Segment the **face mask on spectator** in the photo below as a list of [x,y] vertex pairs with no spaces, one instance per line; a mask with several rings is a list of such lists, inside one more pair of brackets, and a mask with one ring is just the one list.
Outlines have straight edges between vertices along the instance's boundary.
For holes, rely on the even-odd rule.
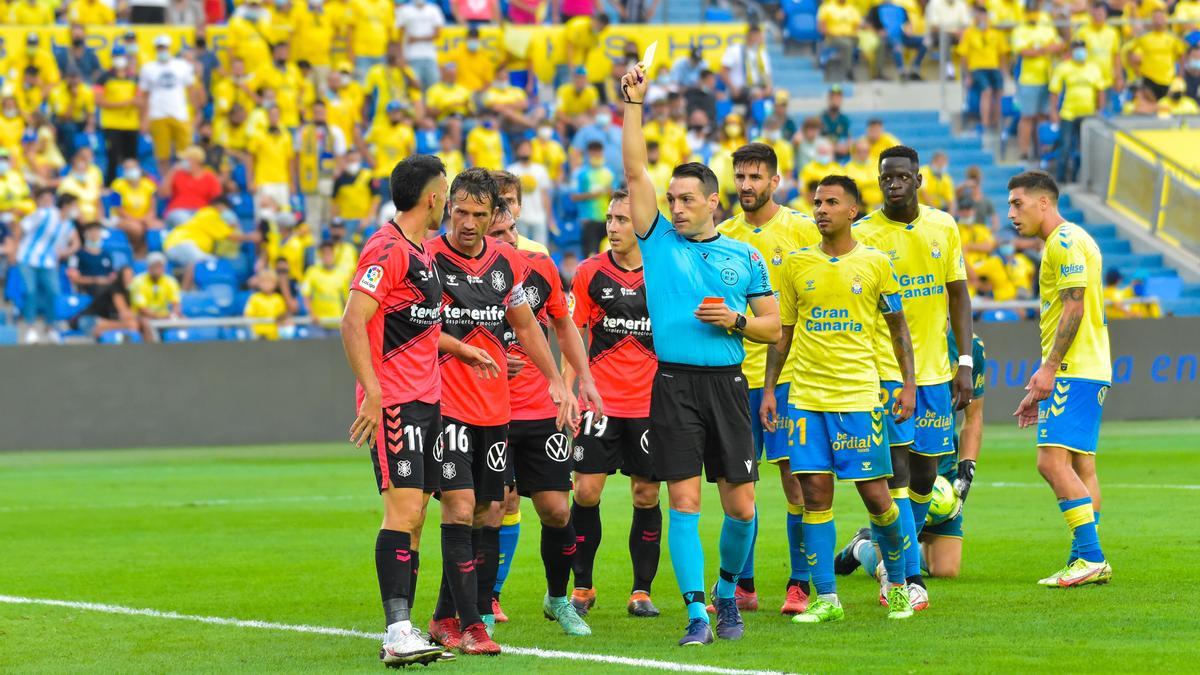
[[1194,71],[1200,71],[1200,59],[1190,59],[1187,64],[1187,69]]
[[467,50],[473,52],[478,51],[480,44],[479,40],[475,39],[471,39],[466,41]]
[[221,211],[222,219],[231,224],[239,222],[236,213],[230,208],[226,208]]
[[346,170],[348,174],[352,175],[356,175],[361,171],[362,167],[361,162],[351,162],[346,165]]
[[112,63],[115,69],[120,70],[124,69],[128,64],[128,59],[123,56],[119,57],[113,57]]
[[15,106],[5,107],[3,112],[6,117],[16,117],[18,112]]
[[553,129],[549,127],[542,127],[538,129],[538,137],[543,140],[550,140],[553,136]]
[[832,153],[817,153],[815,156],[816,161],[821,164],[827,164],[833,162],[833,157]]
[[72,38],[71,42],[72,46],[77,48],[83,46],[85,41],[83,38]]
[[86,238],[84,244],[87,249],[93,251],[97,251],[101,249],[103,244],[103,239],[99,235],[95,236],[90,236]]
[[611,124],[612,120],[611,114],[602,112],[595,116],[595,124],[602,128],[607,128]]
[[1179,91],[1169,93],[1169,97],[1174,101],[1178,101],[1181,100],[1183,96],[1183,92]]
[[62,217],[67,220],[75,221],[79,217],[79,213],[78,209],[74,207],[70,207],[62,212]]
[[265,208],[260,210],[260,219],[266,221],[275,221],[277,214],[275,210],[271,209]]
[[418,7],[422,7],[426,4],[425,0],[414,0],[413,4]]
[[10,161],[6,159],[0,161],[0,174],[6,173],[10,170],[11,166]]
[[743,131],[743,127],[739,124],[727,124],[724,129],[728,138],[741,138]]
[[948,169],[948,164],[940,167],[931,167],[931,170],[934,175],[940,177],[945,174]]
[[127,54],[136,54],[138,51],[138,47],[136,42],[126,42],[125,47]]
[[1004,257],[1012,257],[1015,253],[1015,246],[1011,244],[1005,244],[1000,246],[999,246],[997,250],[1000,255]]
[[169,51],[165,49],[159,49],[156,54],[157,59],[160,63],[164,63],[168,61],[170,57]]
[[1075,61],[1080,62],[1086,61],[1087,57],[1087,51],[1086,47],[1076,47],[1072,52],[1072,56]]
[[781,139],[781,131],[777,129],[772,130],[767,130],[764,135],[767,140],[771,142],[775,142]]
[[124,176],[128,182],[135,183],[139,182],[142,177],[142,173],[140,168],[132,168],[124,171]]
[[81,168],[75,167],[72,172],[72,174],[78,181],[82,182],[86,180],[87,176],[87,168],[85,167]]

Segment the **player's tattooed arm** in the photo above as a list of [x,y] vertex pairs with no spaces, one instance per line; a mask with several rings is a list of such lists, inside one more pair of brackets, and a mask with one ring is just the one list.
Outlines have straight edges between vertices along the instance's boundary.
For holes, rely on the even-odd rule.
[[1055,338],[1049,355],[1045,361],[1053,368],[1057,369],[1064,359],[1074,341],[1084,316],[1084,299],[1085,289],[1081,287],[1062,289],[1059,294],[1063,309],[1056,329]]
[[893,413],[899,422],[905,421],[911,417],[915,408],[916,385],[915,380],[915,362],[911,336],[903,311],[886,311],[883,315],[888,326],[892,341],[894,353],[901,370],[903,381],[903,388],[893,404]]
[[[769,431],[775,431],[778,414],[778,403],[773,395],[783,368],[789,353],[795,329],[795,325],[783,325],[780,340],[768,347],[764,383],[762,404],[757,412],[764,427]],[[783,405],[788,405],[784,400]]]

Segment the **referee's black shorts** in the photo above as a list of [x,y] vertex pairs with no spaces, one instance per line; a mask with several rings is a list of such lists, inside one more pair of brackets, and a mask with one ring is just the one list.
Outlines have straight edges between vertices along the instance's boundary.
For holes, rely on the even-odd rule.
[[724,367],[706,367],[660,362],[652,386],[650,417],[649,444],[654,461],[655,477],[661,480],[679,480],[698,476],[703,472],[710,483],[723,479],[731,483],[757,482],[758,472],[750,419],[748,387],[739,365]]

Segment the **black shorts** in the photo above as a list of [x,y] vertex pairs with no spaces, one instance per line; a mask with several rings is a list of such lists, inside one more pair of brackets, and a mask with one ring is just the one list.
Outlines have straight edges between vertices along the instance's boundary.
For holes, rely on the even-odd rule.
[[446,416],[443,420],[441,440],[435,447],[434,458],[438,466],[440,491],[474,489],[476,503],[503,501],[505,480],[510,468],[509,453],[507,445],[507,425],[491,426],[470,425]]
[[591,411],[586,411],[578,434],[575,440],[575,471],[586,474],[612,474],[619,470],[626,475],[652,479],[655,474],[649,439],[650,419],[646,418],[595,417]]
[[376,480],[376,485],[381,493],[387,488],[412,488],[432,492],[439,487],[438,473],[440,468],[434,458],[441,443],[441,425],[440,404],[415,401],[384,408],[381,425],[371,454]]
[[758,471],[750,419],[748,386],[739,366],[719,367],[703,367],[660,362],[652,385],[649,440],[656,477],[661,480],[677,480],[700,476],[702,469],[709,483],[724,479],[732,484],[758,481]]
[[556,418],[534,421],[514,420],[509,424],[508,441],[511,462],[515,467],[516,485],[519,495],[527,497],[536,492],[550,491],[555,492],[567,492],[572,488],[571,473],[574,467],[571,438],[556,428]]

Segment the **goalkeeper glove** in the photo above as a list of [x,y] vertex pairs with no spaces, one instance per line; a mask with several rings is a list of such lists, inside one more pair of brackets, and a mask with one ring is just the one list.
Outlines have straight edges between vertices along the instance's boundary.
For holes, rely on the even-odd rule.
[[957,476],[953,484],[954,492],[958,495],[960,502],[965,502],[971,487],[975,472],[976,462],[973,460],[963,460],[958,464],[957,471]]

